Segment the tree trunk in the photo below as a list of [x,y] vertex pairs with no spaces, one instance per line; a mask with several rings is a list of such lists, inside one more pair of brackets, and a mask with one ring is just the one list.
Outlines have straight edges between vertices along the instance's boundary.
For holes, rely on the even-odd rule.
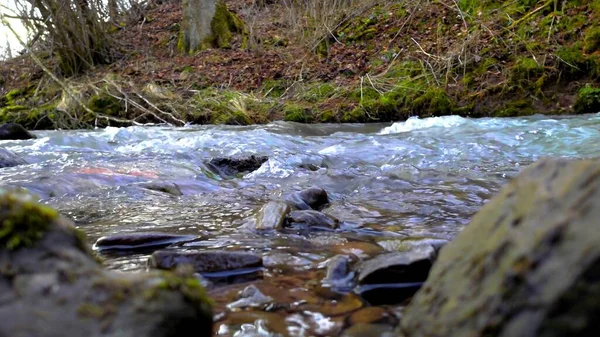
[[190,54],[200,50],[212,47],[225,48],[229,48],[233,37],[233,33],[239,33],[244,36],[242,46],[245,46],[246,35],[243,21],[236,15],[227,9],[227,7],[222,0],[183,0],[183,17],[178,45],[179,50]]

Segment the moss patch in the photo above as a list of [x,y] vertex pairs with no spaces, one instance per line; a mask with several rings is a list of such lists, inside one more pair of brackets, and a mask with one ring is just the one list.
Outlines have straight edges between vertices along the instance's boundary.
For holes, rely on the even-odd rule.
[[14,250],[20,248],[30,246],[43,237],[50,223],[58,217],[58,213],[54,210],[48,207],[40,205],[29,200],[25,200],[25,197],[16,196],[12,194],[4,194],[0,196],[0,246],[10,250]]
[[578,96],[576,102],[574,106],[574,112],[578,114],[587,113],[593,113],[600,112],[600,88],[588,87],[584,87],[579,91]]

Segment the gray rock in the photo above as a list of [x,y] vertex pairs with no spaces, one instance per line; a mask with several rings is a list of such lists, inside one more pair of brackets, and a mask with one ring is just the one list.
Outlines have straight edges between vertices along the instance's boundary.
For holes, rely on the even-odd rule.
[[237,300],[227,305],[227,309],[232,309],[252,307],[262,307],[274,301],[272,297],[264,295],[256,286],[250,285],[242,290],[240,293],[240,298]]
[[312,187],[301,191],[295,192],[285,197],[285,201],[289,203],[293,207],[300,210],[317,210],[321,209],[324,205],[328,204],[329,200],[327,192],[323,189],[319,187]]
[[264,231],[281,230],[285,222],[286,217],[290,210],[289,206],[286,203],[277,201],[270,201],[262,207],[258,212],[256,216],[255,223],[255,229],[260,231]]
[[27,196],[3,193],[0,197],[0,318],[0,336],[24,337],[29,336],[52,337],[100,336],[147,337],[190,336],[210,336],[212,332],[212,310],[203,288],[192,275],[174,274],[169,272],[123,273],[103,270],[78,232],[70,221],[60,217],[57,212],[47,207],[36,204]]
[[1,125],[0,126],[0,140],[22,140],[33,139],[38,138],[32,134],[19,124],[15,123],[6,123]]
[[350,258],[346,255],[336,255],[327,261],[327,266],[326,275],[321,281],[324,286],[329,287],[335,290],[346,290],[350,289],[353,285],[354,276],[354,272],[350,271]]
[[588,160],[574,161],[545,159],[527,168],[483,207],[457,237],[442,249],[427,281],[406,310],[399,331],[407,336],[507,336],[514,337],[537,336],[594,336],[600,327],[598,317],[600,313],[600,232],[598,222],[600,218],[600,162]]
[[96,241],[93,247],[95,250],[104,251],[124,251],[143,250],[164,247],[174,244],[188,242],[197,238],[196,236],[190,235],[182,235],[169,233],[153,232],[140,232],[136,233],[125,233],[102,237]]
[[174,196],[182,196],[183,194],[180,188],[176,183],[170,182],[148,182],[139,184],[139,186],[146,189],[160,192],[170,194]]
[[176,250],[161,250],[153,253],[149,261],[151,267],[162,269],[174,269],[181,265],[191,265],[196,272],[203,273],[208,273],[260,267],[262,266],[262,257],[253,253],[229,251],[210,251],[184,252]]
[[293,211],[288,214],[287,220],[288,224],[293,226],[296,225],[308,227],[313,228],[321,228],[334,229],[339,228],[339,223],[338,219],[318,211],[310,210],[303,210],[299,211]]
[[3,148],[0,148],[0,168],[17,166],[20,165],[27,164],[27,162],[13,152]]
[[221,157],[214,158],[205,164],[214,173],[224,178],[231,178],[243,173],[252,172],[261,167],[269,158],[265,156],[256,156],[252,155],[248,157],[233,158]]
[[358,274],[358,280],[361,285],[368,284],[412,283],[419,282],[424,282],[427,278],[430,269],[436,256],[435,248],[428,246],[420,246],[408,251],[382,254],[372,259],[360,263],[357,268]]

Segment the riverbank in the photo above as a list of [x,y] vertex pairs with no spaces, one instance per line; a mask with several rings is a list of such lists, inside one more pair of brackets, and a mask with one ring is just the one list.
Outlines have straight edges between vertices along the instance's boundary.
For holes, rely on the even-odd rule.
[[[484,1],[339,1],[320,9],[291,5],[286,1],[260,1],[230,0],[226,4],[245,21],[248,34],[234,38],[231,48],[205,50],[194,55],[181,55],[176,49],[181,13],[180,3],[167,2],[149,7],[137,21],[124,22],[111,33],[119,41],[121,58],[111,65],[96,68],[79,77],[64,80],[65,87],[56,84],[25,55],[0,64],[0,122],[20,122],[30,129],[81,128],[152,123],[187,124],[262,124],[277,120],[301,122],[383,122],[404,120],[411,116],[427,117],[449,115],[468,117],[504,117],[536,114],[566,114],[600,112],[600,1],[535,1],[527,0],[496,2]],[[50,70],[54,61],[46,56]]]

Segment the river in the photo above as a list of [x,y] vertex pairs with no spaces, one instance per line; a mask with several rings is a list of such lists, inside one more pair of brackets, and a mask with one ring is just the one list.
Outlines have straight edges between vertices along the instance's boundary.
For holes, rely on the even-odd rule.
[[[101,236],[138,231],[163,231],[197,235],[203,239],[194,244],[194,249],[218,249],[252,251],[263,255],[273,265],[288,264],[289,270],[275,272],[267,267],[264,278],[291,277],[292,288],[307,289],[324,261],[337,253],[351,253],[362,259],[371,257],[394,243],[417,238],[452,239],[487,200],[525,166],[544,156],[580,158],[600,156],[600,114],[565,117],[536,116],[511,119],[467,119],[453,116],[410,120],[393,124],[313,125],[279,122],[257,126],[130,127],[75,131],[36,131],[37,139],[22,141],[1,141],[1,145],[21,155],[30,164],[0,170],[0,185],[5,188],[25,188],[75,222],[87,235],[91,244]],[[328,191],[331,201],[325,212],[341,220],[342,230],[335,232],[257,234],[247,225],[255,212],[267,201],[315,184]],[[311,310],[303,309],[302,313],[280,313],[281,323],[269,315],[224,320],[217,328],[221,335],[266,336],[278,332],[283,335],[326,335],[347,326],[348,319],[318,308]],[[223,179],[208,170],[206,163],[211,157],[262,155],[270,157],[258,170],[236,179]],[[147,254],[104,255],[107,268],[126,272],[146,269]],[[143,188],[140,184],[149,181],[175,182],[184,196],[175,196]],[[223,298],[232,297],[221,290]],[[223,289],[240,290],[234,286]]]

